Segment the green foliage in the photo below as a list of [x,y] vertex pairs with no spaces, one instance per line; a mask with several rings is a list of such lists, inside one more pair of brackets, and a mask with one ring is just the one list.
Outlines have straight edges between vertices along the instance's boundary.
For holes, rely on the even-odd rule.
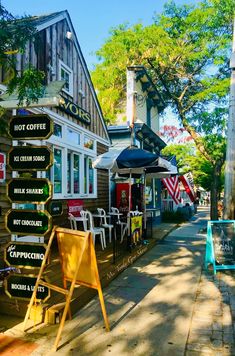
[[176,156],[177,166],[180,174],[184,174],[190,171],[191,171],[190,162],[191,158],[195,156],[195,145],[190,143],[191,144],[172,144],[165,147],[161,152],[161,154],[169,158],[173,156]]

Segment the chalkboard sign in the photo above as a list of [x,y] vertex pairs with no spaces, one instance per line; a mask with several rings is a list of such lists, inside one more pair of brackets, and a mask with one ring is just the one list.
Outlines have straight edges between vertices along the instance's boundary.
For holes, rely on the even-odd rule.
[[234,223],[230,222],[222,224],[218,222],[219,223],[213,223],[211,226],[212,232],[212,236],[214,248],[215,260],[217,264],[234,265],[235,265],[235,238]]
[[207,232],[206,255],[205,259],[206,267],[211,263],[213,264],[214,273],[216,273],[216,270],[231,269],[235,269],[235,220],[220,220],[216,221],[208,221]]

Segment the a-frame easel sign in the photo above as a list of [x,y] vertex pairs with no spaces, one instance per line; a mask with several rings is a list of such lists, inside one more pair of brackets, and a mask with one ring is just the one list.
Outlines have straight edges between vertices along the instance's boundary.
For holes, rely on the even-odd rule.
[[[90,232],[86,232],[62,228],[54,227],[50,237],[43,261],[40,269],[32,296],[25,317],[23,329],[25,330],[27,321],[28,321],[31,309],[36,300],[36,290],[40,284],[65,295],[65,305],[54,345],[55,352],[57,350],[66,318],[68,312],[70,317],[70,302],[74,291],[75,285],[83,285],[92,288],[97,289],[99,297],[105,325],[106,331],[110,331],[110,329],[105,307],[97,266],[96,256],[91,234]],[[46,282],[42,279],[44,270],[46,266],[46,262],[49,255],[54,236],[58,237],[57,239],[62,268],[63,288],[57,286]],[[67,289],[67,282],[70,282],[70,287]]]
[[207,238],[206,243],[205,266],[207,270],[209,264],[212,264],[214,275],[219,270],[225,270],[229,269],[234,270],[235,268],[235,220],[217,220],[213,221],[209,221],[207,225]]

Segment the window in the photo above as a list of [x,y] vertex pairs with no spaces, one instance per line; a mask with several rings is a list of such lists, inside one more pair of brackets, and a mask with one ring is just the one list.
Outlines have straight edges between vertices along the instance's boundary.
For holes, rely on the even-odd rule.
[[68,142],[72,143],[70,142],[72,142],[76,144],[80,145],[80,134],[76,132],[69,128],[68,127],[67,134],[67,138]]
[[59,80],[64,80],[65,82],[65,86],[64,84],[63,91],[64,91],[68,94],[73,97],[73,73],[72,69],[71,69],[61,61],[59,61]]
[[94,148],[94,141],[90,138],[87,136],[85,136],[84,139],[84,147],[87,148],[91,149],[92,151]]
[[56,148],[55,150],[54,148],[54,167],[53,165],[54,171],[54,193],[62,193],[62,150]]
[[54,132],[53,134],[57,137],[63,138],[62,137],[62,129],[61,125],[54,123]]
[[89,157],[84,157],[84,193],[87,194],[94,194],[94,170],[92,166],[92,159]]
[[80,156],[77,154],[69,151],[67,155],[67,193],[69,194],[73,193],[74,194],[79,194],[80,192]]

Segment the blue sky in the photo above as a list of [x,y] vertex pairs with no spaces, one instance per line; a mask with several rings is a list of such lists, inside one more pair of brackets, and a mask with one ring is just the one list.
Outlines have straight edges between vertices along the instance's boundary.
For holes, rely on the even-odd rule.
[[[68,1],[56,0],[2,0],[2,5],[14,15],[37,15],[46,14],[63,10],[68,10],[78,38],[81,48],[89,69],[92,69],[97,60],[94,52],[99,49],[108,37],[110,28],[114,27],[125,22],[132,24],[141,22],[145,25],[151,24],[154,13],[161,13],[166,2],[165,0],[81,0],[72,0]],[[176,4],[190,3],[194,3],[199,0],[175,0]]]

